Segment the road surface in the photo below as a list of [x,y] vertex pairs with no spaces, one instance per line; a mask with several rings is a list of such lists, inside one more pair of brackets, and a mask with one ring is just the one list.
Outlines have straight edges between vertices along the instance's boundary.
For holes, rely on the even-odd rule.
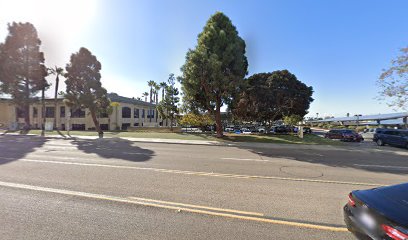
[[0,136],[0,233],[1,239],[235,239],[355,239],[346,229],[343,222],[342,207],[347,202],[347,194],[354,189],[363,189],[407,181],[408,167],[408,151],[388,147],[371,149],[322,147],[309,149],[295,145],[274,145],[270,148],[185,145],[187,144],[139,143],[117,139],[98,140],[74,139],[59,139],[19,136]]

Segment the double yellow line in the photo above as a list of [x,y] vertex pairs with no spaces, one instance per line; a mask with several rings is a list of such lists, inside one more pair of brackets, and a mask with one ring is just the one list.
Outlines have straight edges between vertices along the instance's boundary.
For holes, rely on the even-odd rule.
[[347,229],[343,227],[336,227],[325,225],[313,224],[291,221],[279,220],[268,218],[262,213],[243,211],[230,209],[210,207],[205,206],[181,203],[158,200],[136,197],[121,197],[99,194],[59,189],[30,185],[0,181],[0,186],[5,187],[29,190],[35,191],[53,193],[81,197],[125,203],[158,208],[174,210],[178,212],[186,212],[221,217],[266,223],[290,226],[312,229],[336,232],[347,232]]

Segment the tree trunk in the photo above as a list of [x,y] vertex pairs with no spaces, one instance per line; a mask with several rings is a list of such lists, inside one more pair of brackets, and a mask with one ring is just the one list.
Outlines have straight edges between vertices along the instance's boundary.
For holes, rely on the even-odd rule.
[[28,103],[25,103],[23,109],[24,107],[24,117],[25,125],[24,130],[29,130],[30,128],[30,117],[29,112],[30,114],[29,110],[30,106]]
[[90,110],[91,112],[92,119],[94,123],[96,131],[98,132],[100,138],[104,137],[103,136],[103,133],[101,129],[100,128],[98,120],[96,116],[95,110]]
[[24,99],[23,107],[24,119],[25,123],[24,130],[29,130],[30,128],[30,120],[29,109],[30,105],[29,103],[30,101],[29,86],[28,80],[26,80],[25,83],[25,98],[27,99]]
[[215,117],[216,123],[216,127],[217,137],[219,138],[223,137],[223,127],[221,121],[221,112],[220,114],[221,103],[220,99],[217,99],[216,106]]
[[58,91],[59,81],[59,77],[57,73],[56,82],[55,88],[54,103],[54,126],[53,126],[55,130],[58,130],[57,123],[57,112],[58,114],[57,107],[57,99]]
[[46,122],[45,113],[45,88],[42,89],[42,95],[41,97],[42,101],[41,99],[42,104],[42,108],[41,112],[42,116],[41,114],[42,120],[42,134],[44,133],[45,129],[45,120]]

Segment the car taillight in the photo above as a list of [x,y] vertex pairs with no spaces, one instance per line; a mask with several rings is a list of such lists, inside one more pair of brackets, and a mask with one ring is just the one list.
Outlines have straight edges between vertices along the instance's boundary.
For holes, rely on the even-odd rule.
[[352,195],[352,194],[351,192],[348,196],[348,202],[350,206],[355,207],[356,205]]
[[381,226],[384,231],[386,234],[386,235],[395,240],[406,240],[408,239],[408,235],[403,233],[400,231],[390,226],[383,224]]

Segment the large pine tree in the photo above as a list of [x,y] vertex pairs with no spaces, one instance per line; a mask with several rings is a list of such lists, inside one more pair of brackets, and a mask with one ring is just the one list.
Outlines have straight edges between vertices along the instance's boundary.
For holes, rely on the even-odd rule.
[[44,64],[44,54],[40,50],[41,42],[34,26],[30,23],[18,23],[14,22],[8,25],[8,29],[9,33],[4,43],[0,45],[0,83],[1,91],[10,95],[17,106],[24,114],[25,126],[26,130],[30,128],[30,123],[29,106],[34,100],[34,96],[41,90],[45,89],[48,85],[45,79],[47,75],[47,69]]
[[221,107],[225,104],[230,105],[232,99],[241,86],[243,79],[247,73],[248,62],[245,53],[245,43],[243,39],[239,37],[237,30],[228,17],[221,12],[217,12],[208,20],[204,28],[203,32],[199,34],[197,46],[193,50],[189,50],[186,56],[186,61],[182,68],[182,76],[180,79],[184,93],[183,98],[186,105],[201,110],[207,111],[215,117],[218,138],[223,135],[223,127],[221,121]]
[[102,136],[103,133],[99,126],[98,115],[102,113],[110,113],[110,102],[107,96],[107,90],[102,87],[100,69],[101,71],[101,64],[93,54],[86,48],[80,48],[79,52],[75,53],[71,55],[70,63],[66,67],[65,81],[66,85],[66,93],[65,97],[70,105],[82,108],[88,108],[95,126],[96,131]]

